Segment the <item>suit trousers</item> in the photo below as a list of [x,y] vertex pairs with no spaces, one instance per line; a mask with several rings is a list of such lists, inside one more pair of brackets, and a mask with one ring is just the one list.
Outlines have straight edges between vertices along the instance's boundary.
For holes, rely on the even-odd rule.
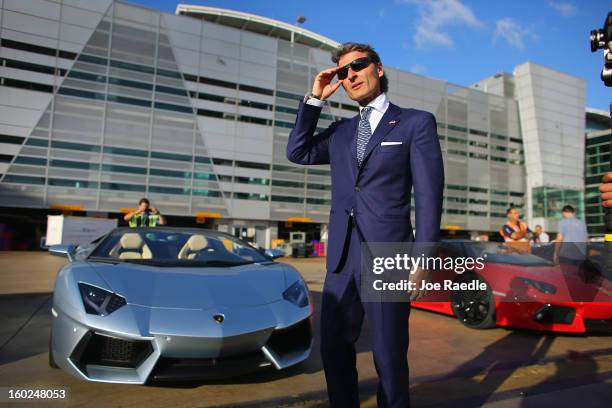
[[321,353],[327,386],[328,395],[331,407],[359,407],[359,394],[355,344],[360,335],[364,314],[368,321],[375,368],[378,375],[377,398],[379,407],[405,408],[409,406],[409,376],[407,356],[408,346],[408,321],[410,310],[410,304],[397,302],[362,302],[360,298],[361,266],[361,243],[357,230],[351,221],[349,228],[350,239],[345,244],[339,270],[335,272],[327,272],[323,289],[320,327],[321,339]]

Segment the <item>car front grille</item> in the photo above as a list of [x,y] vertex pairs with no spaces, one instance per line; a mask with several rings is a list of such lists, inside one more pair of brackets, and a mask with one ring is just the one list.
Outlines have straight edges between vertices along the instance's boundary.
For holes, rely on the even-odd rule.
[[155,381],[172,381],[176,380],[187,381],[214,379],[220,379],[250,372],[260,367],[270,364],[261,351],[261,349],[253,352],[226,357],[212,358],[175,358],[161,357],[148,379]]
[[153,351],[151,342],[147,341],[121,339],[104,335],[90,331],[81,340],[73,352],[70,358],[85,374],[88,365],[98,365],[118,367],[134,368],[141,364]]

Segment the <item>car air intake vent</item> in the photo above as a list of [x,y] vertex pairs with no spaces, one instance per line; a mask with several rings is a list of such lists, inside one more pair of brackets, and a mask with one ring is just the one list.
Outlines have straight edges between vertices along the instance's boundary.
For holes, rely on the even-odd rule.
[[281,357],[290,352],[307,350],[310,346],[312,330],[309,319],[305,319],[300,322],[287,328],[275,330],[270,337],[267,344],[271,349]]
[[571,324],[575,317],[577,311],[573,308],[569,307],[546,304],[539,309],[532,317],[536,321],[543,324]]
[[119,367],[135,368],[153,352],[152,344],[148,341],[124,340],[91,332],[84,337],[76,348],[71,358],[80,369],[86,370],[87,365],[99,365]]
[[612,334],[612,319],[585,319],[584,322],[586,332],[591,333],[608,334]]

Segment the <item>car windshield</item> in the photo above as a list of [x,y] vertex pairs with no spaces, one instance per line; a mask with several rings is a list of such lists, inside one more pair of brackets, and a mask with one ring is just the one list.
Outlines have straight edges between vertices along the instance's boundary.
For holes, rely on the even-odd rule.
[[137,229],[118,229],[108,235],[90,254],[87,259],[91,261],[122,262],[130,262],[161,266],[234,266],[250,263],[271,261],[264,254],[244,242],[224,233],[202,230],[180,230],[156,228],[141,228]]

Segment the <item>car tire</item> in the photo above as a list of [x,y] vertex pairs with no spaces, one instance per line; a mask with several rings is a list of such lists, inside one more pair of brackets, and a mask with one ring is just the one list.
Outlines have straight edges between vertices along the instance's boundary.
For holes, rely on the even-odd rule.
[[55,361],[52,348],[52,337],[50,334],[49,339],[49,354],[48,352],[49,358],[49,366],[53,368],[59,368],[59,367],[55,362]]
[[451,295],[451,304],[454,314],[462,324],[470,328],[477,329],[486,329],[496,327],[495,312],[495,303],[491,287],[483,278],[476,274],[471,272],[456,275],[455,283],[467,283],[475,281],[486,283],[486,290],[463,290],[453,291]]

